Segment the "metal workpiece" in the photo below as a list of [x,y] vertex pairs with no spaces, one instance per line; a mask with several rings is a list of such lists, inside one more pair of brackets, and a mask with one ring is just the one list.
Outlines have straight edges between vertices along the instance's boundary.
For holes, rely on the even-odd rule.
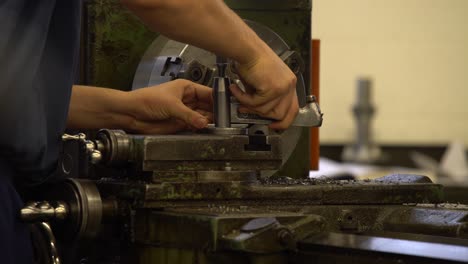
[[230,64],[228,59],[222,56],[216,55],[216,61],[217,73],[217,77],[226,77],[226,70]]
[[357,123],[357,144],[364,145],[369,144],[372,140],[370,132],[370,123],[371,119],[375,112],[375,108],[371,102],[372,84],[372,80],[362,78],[357,80],[357,96],[356,103],[353,107],[353,112],[355,116]]
[[356,123],[356,133],[354,142],[345,148],[342,155],[343,160],[347,161],[363,163],[370,163],[379,162],[383,158],[381,150],[373,141],[371,130],[371,121],[376,111],[372,101],[372,80],[367,78],[361,78],[357,80],[357,93],[356,102],[352,109]]
[[228,65],[227,59],[220,56],[216,56],[217,76],[213,80],[213,96],[214,106],[213,110],[215,130],[217,128],[230,128],[231,126],[230,112],[231,94],[229,88],[230,84],[230,79],[226,75],[226,69]]
[[231,96],[229,88],[230,84],[230,80],[225,77],[215,77],[213,81],[213,90],[214,112],[213,110],[214,118],[214,123],[216,128],[227,128],[231,127],[230,100]]

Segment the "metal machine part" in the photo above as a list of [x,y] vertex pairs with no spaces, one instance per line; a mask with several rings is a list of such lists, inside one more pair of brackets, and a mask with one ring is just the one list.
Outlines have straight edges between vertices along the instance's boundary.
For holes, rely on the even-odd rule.
[[37,244],[33,243],[36,250],[43,250],[45,247],[49,252],[39,252],[39,260],[46,261],[44,264],[62,264],[62,258],[58,244],[63,244],[75,243],[78,241],[89,241],[96,238],[101,229],[102,221],[104,215],[110,216],[114,214],[117,208],[113,200],[102,201],[100,194],[94,182],[89,180],[70,179],[65,181],[48,186],[38,191],[35,196],[39,201],[27,203],[25,207],[21,209],[20,214],[21,220],[32,224],[31,231],[32,238],[36,240]]
[[[179,78],[185,78],[195,82],[214,87],[215,91],[215,124],[207,129],[208,133],[223,135],[245,134],[249,133],[244,127],[266,125],[273,121],[258,116],[241,114],[237,111],[239,104],[235,99],[229,95],[227,78],[236,83],[242,88],[233,63],[222,59],[218,69],[216,65],[216,56],[212,53],[190,45],[171,40],[163,36],[158,36],[146,51],[136,71],[132,87],[136,89],[153,85]],[[299,115],[289,129],[278,134],[267,129],[256,129],[262,131],[263,135],[275,135],[281,138],[280,143],[282,151],[282,163],[286,162],[295,149],[303,130],[299,126],[305,127],[320,126],[322,122],[322,115],[316,102],[311,98],[307,99],[302,71],[304,70],[304,62],[298,54],[290,49],[286,42],[270,29],[255,22],[245,21],[288,65],[297,75],[298,80],[296,88],[301,109]],[[262,172],[264,176],[270,176],[278,170]],[[222,76],[222,78],[214,76]]]
[[355,106],[353,107],[353,111],[356,121],[356,138],[354,143],[346,147],[345,148],[342,154],[342,159],[346,161],[364,163],[372,163],[380,161],[382,158],[382,153],[379,147],[373,142],[371,132],[371,119],[375,112],[375,108],[372,104],[371,99],[372,87],[372,83],[371,79],[361,78],[357,82],[357,100]]
[[213,83],[214,116],[214,122],[215,128],[229,128],[231,127],[230,98],[231,97],[229,89],[230,83],[230,79],[226,77],[227,60],[223,57],[217,56],[216,58],[217,74],[218,76],[214,78]]
[[61,259],[59,255],[57,247],[57,243],[51,227],[50,224],[49,224],[45,222],[41,222],[39,225],[47,236],[48,241],[50,241],[49,245],[50,249],[50,263],[53,264],[62,264]]
[[[283,156],[280,135],[267,135],[260,138],[254,134],[250,135],[246,133],[240,134],[206,134],[152,135],[143,136],[127,134],[120,130],[108,130],[104,129],[98,132],[95,143],[102,155],[102,164],[110,166],[131,166],[135,168],[134,172],[145,172],[152,173],[154,180],[164,179],[166,176],[182,174],[189,179],[205,171],[219,171],[225,174],[249,171],[257,175],[264,171],[276,170],[281,167]],[[216,127],[215,131],[219,131]]]
[[83,147],[84,148],[89,160],[92,164],[96,164],[100,162],[102,159],[102,153],[98,150],[96,149],[98,148],[93,141],[87,139],[85,134],[84,133],[80,133],[76,135],[72,135],[66,134],[62,135],[62,141],[78,141]]
[[30,202],[20,211],[20,216],[23,221],[32,223],[41,222],[51,222],[55,229],[61,233],[60,239],[65,240],[78,238],[79,239],[87,239],[94,238],[99,231],[103,213],[108,211],[103,209],[103,203],[101,199],[100,194],[94,182],[89,180],[67,179],[66,181],[57,185],[50,186],[46,189],[42,190],[38,196],[43,201],[39,202]]
[[[297,126],[278,135],[256,121],[241,135],[213,134],[154,136],[129,135],[121,131],[105,130],[98,133],[94,148],[102,153],[102,160],[96,165],[93,183],[99,194],[102,205],[101,230],[93,240],[77,241],[88,246],[95,251],[73,251],[75,258],[70,263],[126,264],[131,263],[201,264],[222,263],[280,264],[289,263],[437,263],[467,262],[463,257],[467,248],[462,246],[467,239],[468,206],[456,204],[444,204],[442,185],[434,184],[426,177],[394,175],[375,181],[340,181],[303,179],[299,180],[286,177],[257,179],[256,169],[278,168],[294,147]],[[127,89],[141,53],[154,35],[145,33],[144,28],[121,14],[117,1],[86,1],[86,13],[91,19],[84,19],[85,55],[90,55],[85,62],[87,84]],[[159,48],[154,45],[147,52],[147,73],[143,60],[135,80],[142,76],[143,86],[150,82],[186,78],[211,86],[216,72],[214,55],[183,44],[158,38]],[[242,16],[255,19],[269,25],[282,35],[304,58],[307,78],[310,32],[311,1],[299,0],[290,1],[278,0],[263,1],[245,0],[225,1]],[[461,246],[450,257],[442,260],[436,254],[421,256],[415,251],[405,255],[406,245],[423,246],[428,244],[414,242],[435,242],[431,249],[441,249],[440,244]],[[54,193],[53,198],[37,195],[37,201],[48,200],[51,205],[56,201],[71,201],[70,197],[84,197],[88,195],[76,194],[66,181],[54,189],[41,189],[39,193]],[[282,46],[277,46],[278,37],[266,29],[257,27],[257,31],[290,66],[297,73],[302,66],[294,67],[294,55]],[[53,223],[52,228],[57,237],[76,237],[76,225],[66,223],[76,221],[72,210],[64,220]],[[163,75],[150,73],[154,70],[161,70],[155,64],[168,66]],[[297,94],[302,100],[301,107],[305,106],[306,94]],[[293,169],[289,168],[283,175],[293,177]],[[56,239],[60,249],[66,248],[61,239]],[[350,244],[333,244],[341,239]],[[395,243],[386,243],[390,240],[380,238],[395,238]],[[384,243],[375,246],[372,241]],[[176,159],[189,159],[182,163]],[[227,72],[233,71],[228,64]]]
[[[432,183],[428,177],[413,175],[392,175],[373,181],[346,181],[296,180],[284,178],[257,181],[255,175],[246,171],[233,171],[230,163],[226,162],[222,170],[210,171],[199,171],[192,177],[185,171],[180,179],[176,169],[171,180],[167,174],[165,180],[157,175],[143,181],[140,176],[146,172],[133,171],[129,178],[108,178],[95,181],[83,180],[70,180],[40,193],[47,193],[49,204],[65,204],[64,208],[70,208],[66,214],[51,212],[51,206],[41,205],[45,212],[35,212],[37,206],[24,208],[23,218],[31,220],[50,220],[58,243],[66,239],[93,238],[107,243],[95,242],[94,246],[100,248],[118,236],[122,241],[117,245],[120,249],[113,252],[112,258],[115,263],[174,263],[174,258],[162,259],[170,252],[181,259],[176,263],[243,263],[248,261],[258,263],[310,263],[310,257],[330,258],[330,250],[337,247],[340,251],[332,256],[339,258],[357,250],[364,253],[363,260],[377,252],[383,252],[382,263],[399,263],[398,259],[409,259],[408,264],[420,261],[446,261],[450,263],[468,263],[468,259],[462,259],[468,252],[468,247],[464,246],[468,238],[468,206],[443,204],[442,186]],[[431,242],[430,237],[439,241],[430,247],[437,249],[449,249],[448,245],[455,245],[457,249],[453,254],[426,254],[422,251],[407,252],[395,242],[417,247]],[[366,247],[364,240],[370,238],[396,246]],[[358,244],[336,244],[337,239],[327,241],[327,233],[329,238],[338,236],[355,240]],[[100,232],[104,218],[113,218],[111,233]],[[128,248],[137,249],[143,253],[138,260],[128,259]],[[159,170],[162,163],[144,165],[147,170]],[[397,240],[388,240],[389,233],[397,235]],[[152,152],[147,145],[147,149],[136,148],[139,152]],[[152,158],[154,162],[165,157],[160,155]],[[170,164],[169,157],[175,154],[167,153],[166,162]],[[133,137],[129,137],[131,144],[138,144]],[[418,235],[417,240],[407,235]],[[96,261],[90,263],[110,263]],[[58,221],[56,215],[62,215]],[[360,255],[350,255],[355,258]]]
[[[32,231],[36,229],[39,232],[30,232],[33,238],[39,234],[45,238],[41,239],[36,239],[46,243],[47,252],[40,252],[42,258],[45,258],[46,263],[55,264],[61,264],[62,262],[58,252],[56,239],[51,227],[49,221],[57,219],[60,220],[65,220],[68,214],[68,205],[62,202],[54,202],[56,206],[52,206],[46,201],[41,202],[31,202],[21,209],[20,215],[21,220],[31,223],[36,223],[35,226],[31,227]],[[41,257],[37,258],[41,260]]]
[[[465,258],[468,248],[461,247],[468,237],[468,206],[443,204],[443,188],[424,176],[392,175],[373,181],[333,181],[325,178],[296,180],[286,177],[272,178],[268,172],[278,170],[294,149],[299,133],[297,126],[280,133],[271,132],[265,124],[270,121],[255,117],[238,115],[235,103],[227,93],[227,77],[235,81],[234,69],[224,60],[218,59],[219,69],[214,68],[214,55],[194,47],[158,37],[140,64],[134,84],[142,81],[145,86],[179,78],[185,78],[214,87],[219,115],[212,127],[198,134],[156,135],[133,135],[117,130],[100,130],[92,144],[80,135],[64,137],[83,142],[86,156],[99,151],[100,158],[95,160],[101,169],[109,169],[107,176],[97,175],[96,180],[81,180],[71,179],[38,192],[37,200],[50,202],[34,202],[22,210],[23,219],[29,221],[49,221],[60,245],[66,239],[88,244],[95,249],[94,254],[78,252],[75,263],[181,263],[250,263],[254,264],[275,263],[311,263],[329,263],[325,260],[348,260],[351,254],[354,259],[375,261],[375,253],[385,253],[377,259],[383,263],[401,263],[401,255],[408,263],[423,263],[429,261],[468,262]],[[421,246],[435,238],[441,243],[459,246],[449,257],[438,254],[418,255],[416,251],[407,254],[401,246],[385,250],[365,244],[370,241],[389,242],[390,233],[398,235],[398,243]],[[300,74],[304,66],[297,57],[277,35],[267,28],[256,25],[256,30],[298,75],[299,87],[304,85]],[[306,96],[305,89],[298,89],[303,120],[297,121],[304,126],[321,125],[321,114],[313,96]],[[358,243],[337,244],[336,237]],[[337,248],[344,251],[344,258],[332,251]],[[439,245],[433,245],[432,249],[444,249]],[[417,235],[416,240],[408,235]],[[389,243],[391,248],[397,243]]]
[[214,117],[214,124],[207,127],[204,131],[212,134],[223,135],[243,135],[247,134],[246,126],[237,124],[231,124],[231,94],[229,88],[231,82],[230,78],[226,76],[226,70],[228,66],[228,62],[224,57],[217,56],[216,58],[217,76],[213,78],[213,93],[214,107],[213,111]]
[[63,220],[67,217],[69,212],[68,205],[61,201],[57,201],[53,207],[47,200],[42,202],[33,202],[27,203],[25,207],[21,209],[20,216],[22,221],[31,222],[37,222],[41,221],[46,222],[57,219],[58,220]]
[[[291,125],[298,127],[321,127],[323,119],[322,118],[323,115],[317,103],[316,99],[314,95],[307,95],[306,98],[306,105],[300,109],[298,114],[294,120]],[[273,122],[269,119],[261,118],[256,115],[246,114],[242,114],[238,112],[239,103],[235,101],[231,105],[231,120],[236,123],[253,124],[261,125],[259,124],[267,125]]]
[[[238,112],[239,102],[231,96],[228,88],[231,83],[231,79],[242,88],[244,86],[233,69],[233,64],[229,64],[227,60],[223,59],[221,63],[216,63],[216,69],[212,70],[208,70],[210,66],[204,66],[195,59],[187,63],[180,57],[158,56],[155,60],[148,83],[142,87],[158,84],[180,78],[185,78],[195,82],[207,85],[212,84],[214,92],[214,103],[215,127],[224,128],[229,127],[229,123],[244,124],[261,124],[266,125],[271,123],[275,120],[261,117],[255,114],[246,114]],[[302,59],[293,51],[286,51],[287,55],[285,61],[295,72],[298,78],[297,92],[302,105],[297,116],[291,125],[294,127],[314,127],[321,126],[323,116],[313,95],[306,96],[304,89],[305,85],[302,75],[303,66],[296,66],[303,63]],[[229,69],[229,74],[226,74],[226,69]],[[192,71],[188,75],[186,71]],[[134,86],[134,89],[142,88]],[[295,60],[290,58],[295,56]],[[214,75],[218,75],[211,78],[209,78]],[[210,71],[210,74],[205,73]]]
[[297,249],[296,246],[297,242],[313,234],[321,233],[325,225],[323,217],[316,215],[308,215],[297,220],[289,224],[283,225],[274,217],[262,217],[251,220],[245,224],[239,229],[229,234],[224,236],[220,242],[220,247],[226,249],[258,254],[262,254],[289,250],[293,251]]

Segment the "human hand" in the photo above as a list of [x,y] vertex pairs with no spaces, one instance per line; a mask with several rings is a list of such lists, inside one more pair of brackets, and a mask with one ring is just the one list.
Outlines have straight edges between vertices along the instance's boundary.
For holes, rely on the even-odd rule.
[[180,79],[155,86],[144,88],[129,92],[131,106],[130,111],[133,118],[129,130],[140,133],[149,134],[167,134],[186,129],[190,129],[194,130],[206,127],[213,117],[212,112],[212,89],[208,87],[185,80]]
[[242,80],[247,91],[243,92],[235,83],[230,88],[233,95],[238,99],[242,106],[239,108],[239,112],[257,114],[263,117],[279,120],[270,124],[270,128],[279,130],[283,130],[289,127],[298,113],[299,107],[296,91],[296,77],[286,64],[272,51],[246,64],[239,64],[236,69]]

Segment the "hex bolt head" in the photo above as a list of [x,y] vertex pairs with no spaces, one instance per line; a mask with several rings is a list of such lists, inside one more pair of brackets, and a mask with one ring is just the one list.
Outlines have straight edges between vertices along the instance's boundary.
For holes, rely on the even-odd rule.
[[295,241],[293,233],[288,229],[282,228],[284,229],[279,230],[278,233],[278,237],[280,244],[284,247],[288,249],[294,249],[296,245],[296,241]]
[[199,67],[195,67],[191,70],[190,75],[190,77],[192,81],[198,81],[200,80],[202,76],[202,72],[200,68]]

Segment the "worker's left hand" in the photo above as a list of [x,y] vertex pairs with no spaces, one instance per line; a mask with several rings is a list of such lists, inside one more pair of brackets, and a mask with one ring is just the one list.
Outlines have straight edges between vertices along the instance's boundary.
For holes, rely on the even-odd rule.
[[232,93],[240,102],[243,106],[239,108],[239,112],[246,113],[253,113],[264,117],[279,120],[270,124],[270,128],[274,129],[283,130],[289,127],[298,113],[299,106],[296,91],[296,76],[289,68],[273,51],[269,50],[259,57],[254,59],[250,62],[243,65],[239,63],[237,70],[248,92],[243,92],[238,86],[234,84],[230,87]]
[[155,86],[136,90],[129,93],[132,104],[132,111],[133,120],[130,125],[129,130],[139,133],[150,134],[167,134],[186,129],[191,129],[193,130],[205,128],[212,119],[212,89],[208,87],[185,80],[176,80]]

